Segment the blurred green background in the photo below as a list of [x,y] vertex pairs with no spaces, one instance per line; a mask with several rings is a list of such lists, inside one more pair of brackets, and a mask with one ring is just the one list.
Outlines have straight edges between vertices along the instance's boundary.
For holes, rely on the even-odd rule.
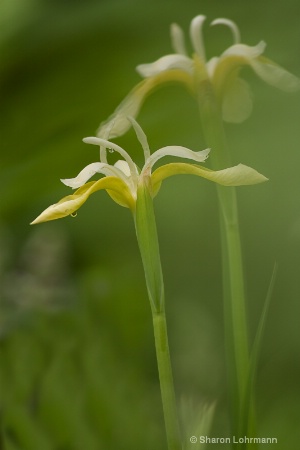
[[[6,434],[2,447],[8,450],[125,450],[166,448],[152,331],[151,317],[132,219],[128,210],[119,207],[103,192],[93,195],[75,217],[32,227],[28,224],[45,208],[70,192],[58,179],[73,177],[87,164],[98,160],[97,148],[82,143],[82,137],[94,135],[96,129],[140,79],[134,68],[170,52],[169,24],[177,21],[187,33],[190,20],[197,14],[208,15],[205,35],[208,56],[218,54],[231,44],[231,35],[225,27],[209,28],[208,23],[216,17],[227,17],[239,23],[244,44],[255,45],[262,39],[268,43],[266,55],[296,75],[300,76],[300,5],[298,0],[273,1],[213,0],[0,0],[0,130],[1,144],[0,167],[0,333],[1,425]],[[300,94],[287,95],[265,85],[246,69],[243,74],[252,84],[255,110],[246,123],[226,126],[234,163],[249,164],[270,178],[268,184],[238,189],[248,301],[249,333],[253,340],[275,261],[280,265],[267,322],[257,381],[258,436],[278,437],[277,449],[299,449],[300,360],[299,318],[300,312],[300,215],[299,192]],[[178,399],[191,398],[197,403],[217,401],[217,411],[211,435],[229,436],[225,372],[219,230],[216,196],[213,184],[193,177],[177,177],[165,182],[155,204],[165,281],[171,350]],[[184,90],[173,86],[157,92],[146,103],[139,117],[153,150],[170,144],[183,145],[199,151],[204,148],[196,105]],[[141,149],[132,131],[117,140],[139,163],[143,162]]]

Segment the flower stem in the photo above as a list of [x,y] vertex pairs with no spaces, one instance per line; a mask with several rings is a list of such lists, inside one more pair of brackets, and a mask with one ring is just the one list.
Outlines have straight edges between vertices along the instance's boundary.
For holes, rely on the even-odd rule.
[[164,289],[156,225],[153,206],[153,202],[150,194],[151,190],[151,183],[150,176],[141,177],[137,194],[136,210],[134,216],[137,238],[144,268],[147,287],[151,308],[153,321],[156,352],[163,409],[164,417],[168,446],[168,450],[182,450],[174,387],[168,341],[164,299]]
[[[220,211],[222,250],[223,282],[224,288],[224,306],[225,336],[229,385],[229,390],[231,402],[232,431],[237,434],[244,427],[241,422],[243,401],[247,384],[249,369],[249,356],[244,283],[243,266],[239,225],[236,192],[234,187],[225,187],[217,185],[217,189]],[[207,145],[212,148],[210,159],[214,170],[230,166],[230,160],[225,137],[221,114],[218,104],[208,84],[207,90],[199,89],[199,103],[202,126]]]
[[175,396],[174,392],[172,371],[169,350],[166,319],[165,313],[153,313],[153,321],[156,351],[158,366],[160,383],[164,417],[169,450],[181,450],[182,448],[180,440],[178,420],[177,416]]

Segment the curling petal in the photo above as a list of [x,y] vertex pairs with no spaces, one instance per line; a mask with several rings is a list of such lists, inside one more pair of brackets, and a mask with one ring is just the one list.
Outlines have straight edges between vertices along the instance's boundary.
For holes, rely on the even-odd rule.
[[168,146],[160,149],[153,153],[147,161],[145,165],[144,169],[151,167],[161,158],[167,156],[173,156],[182,158],[189,159],[199,162],[203,162],[207,159],[210,149],[205,150],[196,152],[184,147],[180,146]]
[[62,182],[67,186],[74,188],[78,188],[85,184],[95,173],[99,173],[103,174],[107,176],[117,176],[119,175],[115,169],[111,166],[109,164],[96,162],[88,165],[74,178],[68,179],[61,179]]
[[228,48],[220,57],[217,63],[218,64],[214,64],[212,77],[212,82],[215,88],[218,97],[222,97],[224,93],[227,88],[228,81],[232,76],[236,77],[240,68],[247,65],[251,66],[253,61],[260,56],[263,52],[265,48],[265,43],[261,41],[258,45],[252,47],[242,44],[236,44]]
[[72,195],[67,196],[63,198],[57,203],[50,206],[37,217],[31,224],[35,224],[65,217],[74,213],[82,206],[91,194],[99,190],[106,189],[110,195],[113,193],[115,194],[115,201],[123,206],[133,209],[135,204],[135,202],[126,184],[118,178],[114,177],[106,177],[94,182],[89,182],[81,187]]
[[220,25],[225,25],[229,27],[232,33],[234,41],[235,44],[239,43],[241,39],[239,29],[235,22],[229,19],[225,18],[218,18],[211,22],[211,26]]
[[252,185],[267,181],[267,178],[255,170],[242,164],[225,169],[216,171],[210,170],[201,166],[183,163],[171,163],[160,167],[154,171],[151,178],[154,192],[156,192],[157,186],[159,187],[161,182],[165,179],[173,175],[184,174],[196,175],[217,183],[226,186],[231,186]]
[[260,41],[256,46],[251,46],[244,44],[235,44],[231,46],[223,52],[220,58],[224,58],[230,56],[238,56],[248,61],[256,58],[260,56],[264,52],[266,47],[266,43],[264,41]]

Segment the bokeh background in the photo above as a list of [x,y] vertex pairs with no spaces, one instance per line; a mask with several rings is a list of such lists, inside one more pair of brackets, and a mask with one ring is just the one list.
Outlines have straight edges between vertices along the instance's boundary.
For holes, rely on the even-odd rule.
[[[188,32],[189,21],[199,13],[208,17],[205,35],[208,56],[217,55],[232,43],[227,27],[209,28],[208,23],[216,17],[228,17],[240,25],[243,42],[254,46],[261,38],[268,43],[266,55],[300,76],[300,5],[298,0],[273,1],[201,0],[0,0],[0,129],[1,143],[0,166],[0,359],[2,448],[9,450],[125,450],[166,448],[150,312],[132,219],[128,210],[118,207],[103,191],[93,195],[75,217],[31,227],[29,223],[45,208],[70,192],[58,179],[73,177],[87,164],[98,160],[97,148],[82,143],[82,137],[94,135],[96,129],[140,79],[134,68],[170,52],[169,24],[176,21]],[[300,364],[299,316],[300,312],[300,216],[299,193],[300,94],[285,94],[265,85],[246,68],[243,73],[253,87],[254,111],[246,123],[226,126],[234,163],[249,164],[270,178],[268,184],[238,189],[248,301],[249,333],[252,342],[276,260],[279,266],[275,287],[267,320],[257,379],[258,436],[278,437],[278,449],[296,450],[299,444]],[[211,436],[229,437],[224,351],[220,247],[217,204],[214,184],[192,177],[175,177],[165,182],[155,204],[165,281],[171,350],[178,400],[191,398],[195,404],[218,402]],[[192,98],[180,87],[171,86],[156,93],[147,101],[139,117],[153,150],[169,144],[183,145],[199,151],[204,148],[197,108]],[[131,131],[116,141],[142,164],[142,151]],[[188,431],[184,429],[188,449]]]

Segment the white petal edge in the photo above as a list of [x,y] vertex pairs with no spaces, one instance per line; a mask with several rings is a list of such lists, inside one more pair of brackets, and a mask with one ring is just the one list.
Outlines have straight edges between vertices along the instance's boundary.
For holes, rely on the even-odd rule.
[[178,69],[183,70],[192,75],[193,69],[193,61],[188,57],[184,55],[176,54],[171,54],[162,57],[152,63],[138,65],[136,68],[137,72],[142,76],[146,78],[156,75],[164,71],[172,69]]
[[95,162],[90,164],[83,169],[75,178],[67,179],[61,179],[61,182],[67,186],[72,187],[70,188],[76,189],[84,185],[91,177],[97,173],[105,174],[103,175],[108,176],[115,176],[120,178],[124,181],[126,181],[120,172],[119,168],[115,168],[115,167],[108,164],[104,163]]
[[173,156],[193,160],[197,162],[203,162],[207,159],[210,149],[204,149],[206,150],[196,152],[187,148],[180,146],[167,146],[160,149],[153,153],[147,161],[143,169],[144,170],[147,168],[152,168],[157,161],[163,157],[168,156]]
[[221,58],[229,56],[238,56],[243,57],[248,60],[250,61],[260,56],[264,52],[266,47],[266,43],[264,41],[260,41],[256,46],[250,46],[243,44],[235,44],[223,52],[220,58]]

